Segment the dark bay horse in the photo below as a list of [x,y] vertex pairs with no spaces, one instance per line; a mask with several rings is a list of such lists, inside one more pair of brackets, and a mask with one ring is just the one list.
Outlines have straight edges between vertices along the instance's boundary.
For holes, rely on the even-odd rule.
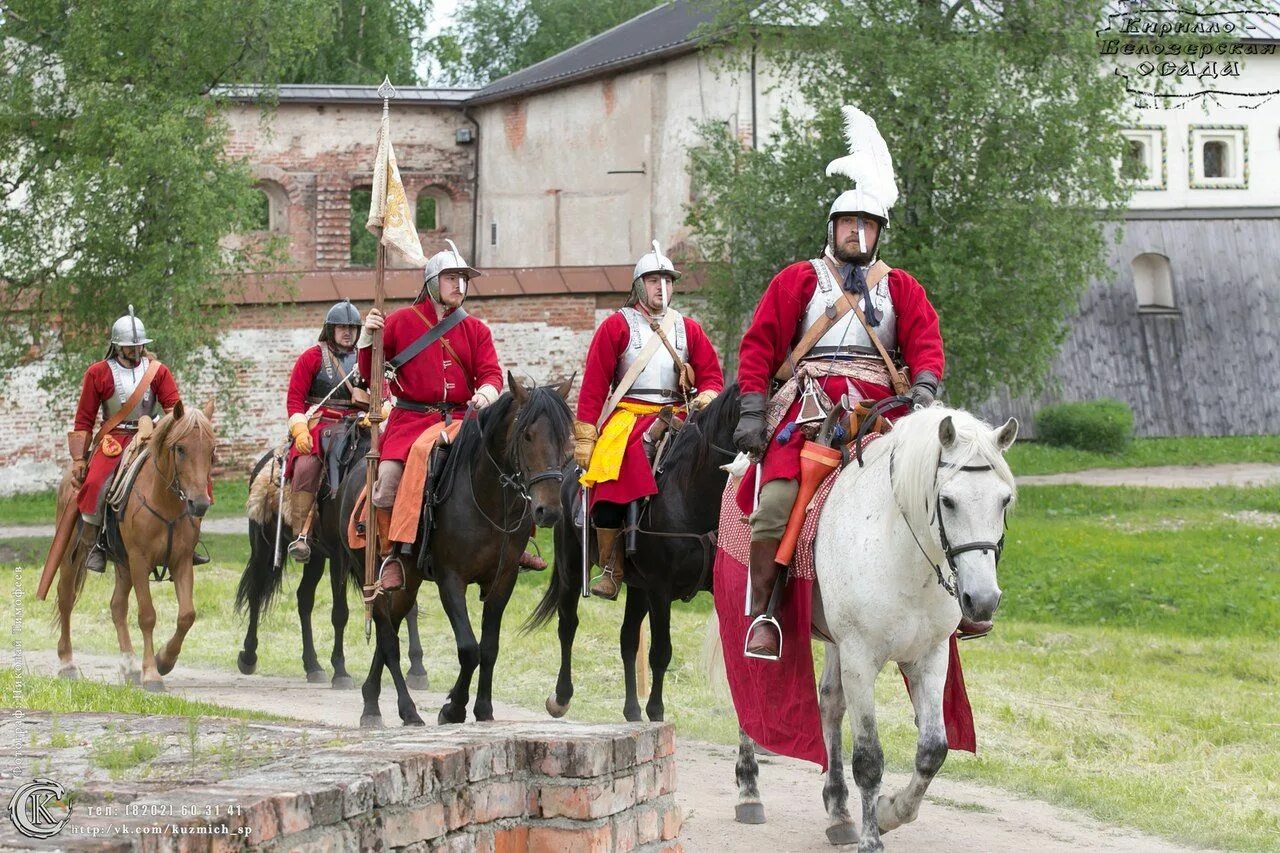
[[[312,530],[312,556],[306,563],[295,595],[302,639],[302,665],[309,683],[330,682],[335,689],[353,689],[355,684],[345,665],[344,637],[349,615],[346,578],[354,570],[362,575],[363,567],[349,565],[349,551],[344,547],[345,529],[340,527],[338,494],[341,486],[353,472],[362,483],[364,457],[370,447],[369,429],[359,427],[353,415],[326,429],[336,438],[343,438],[336,463],[339,474],[339,488],[329,493],[327,472],[316,507]],[[275,566],[276,531],[278,500],[273,497],[278,489],[279,469],[273,450],[263,456],[250,474],[249,521],[250,555],[237,589],[236,610],[249,616],[242,650],[236,658],[240,673],[251,674],[257,670],[258,622],[282,588],[287,555],[283,557],[279,570]],[[335,635],[330,660],[333,671],[331,681],[317,657],[311,623],[317,588],[328,563],[332,598],[331,621]],[[428,683],[417,627],[416,606],[407,616],[410,650],[409,683],[417,689],[427,689]],[[282,552],[295,535],[285,515],[279,546]]]
[[[458,677],[438,715],[438,723],[463,723],[473,675],[480,669],[473,714],[477,721],[492,720],[492,679],[498,652],[501,620],[517,579],[519,559],[530,538],[532,525],[552,527],[560,520],[559,486],[565,462],[571,451],[571,416],[566,400],[572,386],[572,377],[556,386],[526,388],[508,374],[508,391],[476,417],[466,419],[450,450],[440,480],[447,497],[436,507],[427,555],[420,555],[418,548],[404,560],[405,584],[400,590],[378,596],[373,607],[377,642],[369,674],[363,686],[362,727],[382,725],[378,701],[383,667],[389,669],[397,692],[399,715],[405,725],[423,725],[400,669],[399,625],[414,605],[425,574],[419,569],[420,556],[427,556],[440,599],[455,636],[460,667]],[[466,588],[477,583],[483,605],[481,638],[478,643],[467,611]],[[361,488],[357,477],[343,485],[340,504],[344,530]],[[350,552],[354,565],[363,567],[363,549]],[[352,583],[362,584],[363,571],[357,571]]]
[[[115,564],[115,587],[111,599],[111,610],[122,656],[121,671],[126,680],[139,682],[147,691],[164,692],[163,676],[173,669],[186,635],[195,621],[193,554],[200,535],[201,520],[212,503],[211,478],[215,441],[212,400],[202,410],[186,407],[180,400],[170,414],[160,420],[148,440],[144,459],[119,517],[119,545],[123,553],[108,556]],[[84,547],[69,548],[63,558],[58,579],[59,657],[61,678],[77,678],[80,673],[73,660],[70,632],[71,614],[85,581]],[[174,635],[158,652],[152,641],[157,616],[151,595],[152,570],[167,565],[179,607]],[[130,590],[138,600],[138,620],[144,647],[140,673],[127,623]],[[77,496],[68,471],[58,490],[58,512]]]
[[[651,498],[639,519],[635,553],[627,556],[624,579],[628,594],[619,638],[626,696],[623,712],[628,721],[641,721],[635,667],[641,627],[646,614],[650,620],[651,641],[649,655],[652,683],[645,711],[652,722],[664,719],[663,680],[673,654],[669,627],[672,599],[688,599],[711,586],[711,571],[722,496],[728,474],[719,467],[734,460],[732,434],[739,416],[739,389],[734,383],[705,409],[691,416],[676,437],[657,474],[658,493]],[[574,690],[572,680],[572,647],[579,621],[578,608],[582,587],[582,533],[573,523],[573,505],[579,489],[572,463],[566,471],[561,490],[563,517],[555,532],[555,564],[547,591],[523,628],[530,632],[558,615],[561,664],[554,694],[545,702],[548,712],[557,719],[567,712]]]

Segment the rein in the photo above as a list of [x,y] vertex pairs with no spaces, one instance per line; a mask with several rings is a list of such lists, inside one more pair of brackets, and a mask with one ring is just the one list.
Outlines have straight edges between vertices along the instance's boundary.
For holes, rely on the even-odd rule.
[[[895,503],[922,554],[934,569],[937,582],[953,598],[957,598],[956,584],[958,577],[958,569],[954,559],[961,554],[973,551],[994,551],[997,567],[1002,554],[1005,538],[1003,534],[998,542],[976,540],[956,546],[950,545],[941,511],[941,502],[937,500],[932,521],[936,520],[939,528],[939,538],[949,572],[949,579],[945,577],[940,564],[930,558],[905,511],[897,501],[895,492]],[[935,471],[935,487],[937,479],[937,469],[952,468],[964,472],[977,472],[994,470],[992,465],[960,465],[942,462],[940,449],[938,465]],[[889,474],[891,492],[894,467],[894,449],[889,455]],[[1007,513],[1003,524],[1007,530]]]
[[[195,521],[191,514],[187,495],[178,480],[178,468],[176,460],[176,448],[170,446],[169,455],[172,472],[166,485],[167,490],[179,500],[183,508],[181,513],[172,519],[166,518],[148,502],[145,495],[139,492],[138,498],[141,505],[166,527],[166,546],[161,564],[153,569],[153,575],[157,581],[163,581],[168,578],[173,545],[174,529],[177,523],[185,518],[194,527]],[[163,473],[159,467],[159,454],[151,454],[157,477],[163,478]]]

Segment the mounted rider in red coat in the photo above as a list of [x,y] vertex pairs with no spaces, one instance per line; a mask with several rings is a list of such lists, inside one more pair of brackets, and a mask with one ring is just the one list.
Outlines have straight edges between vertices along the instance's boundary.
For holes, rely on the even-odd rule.
[[357,370],[355,346],[362,323],[359,311],[348,299],[333,305],[328,311],[317,343],[303,352],[296,361],[290,377],[286,402],[289,430],[292,441],[286,472],[291,479],[292,493],[290,527],[298,536],[289,547],[290,556],[298,562],[306,562],[311,556],[306,523],[314,508],[325,465],[321,440],[323,432],[354,412],[367,412],[368,396]]
[[681,276],[654,240],[653,251],[642,256],[635,266],[631,296],[626,306],[609,316],[597,329],[589,347],[574,425],[576,463],[584,470],[579,482],[589,488],[592,518],[595,524],[601,574],[589,588],[592,594],[614,601],[623,582],[625,560],[616,547],[629,503],[658,493],[652,469],[652,450],[645,437],[664,405],[680,416],[707,406],[724,387],[718,356],[699,323],[669,306],[674,282]]
[[431,257],[424,271],[424,286],[411,305],[394,311],[385,317],[374,308],[366,315],[363,332],[356,347],[361,374],[368,379],[372,365],[372,333],[383,328],[383,346],[388,365],[439,323],[453,323],[443,335],[389,373],[388,388],[395,400],[381,438],[381,456],[371,501],[374,511],[383,560],[379,574],[382,589],[389,591],[402,587],[404,576],[400,556],[413,543],[393,543],[390,539],[392,510],[409,451],[415,440],[431,425],[463,416],[469,404],[479,411],[496,401],[503,387],[503,376],[488,326],[462,310],[469,279],[481,274],[467,264],[451,241],[450,248]]
[[[851,401],[877,401],[893,395],[889,369],[871,336],[905,363],[910,379],[909,395],[918,407],[933,404],[944,373],[944,356],[938,316],[919,281],[904,270],[888,268],[876,258],[880,236],[889,225],[889,211],[898,196],[889,153],[870,119],[857,112],[871,126],[873,140],[850,140],[854,153],[829,164],[827,173],[853,177],[858,187],[840,194],[829,208],[826,246],[821,257],[792,264],[774,276],[760,300],[740,346],[738,377],[742,394],[740,419],[734,438],[736,446],[760,462],[744,478],[738,494],[739,509],[750,514],[751,616],[764,614],[775,582],[783,568],[774,560],[797,493],[805,422],[797,423],[803,403],[822,417],[846,397]],[[779,639],[776,622],[758,618],[752,625],[745,652],[750,657],[778,660]],[[846,292],[865,316],[865,324],[852,309],[830,322]],[[805,353],[795,351],[810,329],[830,324]],[[859,153],[859,146],[881,149],[873,159]],[[855,125],[846,106],[851,138]],[[778,389],[774,380],[793,379]],[[901,406],[888,416],[906,414]]]
[[[113,324],[107,357],[91,365],[85,373],[73,428],[68,436],[73,482],[78,485],[77,502],[84,524],[81,531],[82,542],[88,548],[85,567],[100,574],[105,571],[106,554],[98,542],[104,518],[105,486],[116,472],[122,453],[137,433],[139,418],[169,412],[179,400],[179,392],[173,376],[144,346],[153,340],[147,337],[143,323],[135,314],[131,304],[128,312]],[[90,439],[100,413],[103,423],[97,435]],[[126,413],[122,408],[135,396],[138,400]],[[196,563],[208,562],[202,555],[197,555]],[[147,384],[140,394],[135,393],[143,381]]]

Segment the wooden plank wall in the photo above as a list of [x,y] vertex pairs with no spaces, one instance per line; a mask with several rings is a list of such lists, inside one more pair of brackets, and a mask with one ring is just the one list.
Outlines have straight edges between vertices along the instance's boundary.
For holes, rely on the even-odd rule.
[[[1116,397],[1133,407],[1137,436],[1280,434],[1280,228],[1280,219],[1130,220],[1110,262],[1118,274],[1112,282],[1094,280],[1080,299],[1080,309],[1054,366],[1055,388],[1038,398],[1013,400],[1004,392],[977,409],[985,419],[998,423],[1011,414],[1017,416],[1031,438],[1035,411],[1047,403]],[[1131,261],[1142,253],[1159,253],[1170,259],[1176,313],[1139,313]]]

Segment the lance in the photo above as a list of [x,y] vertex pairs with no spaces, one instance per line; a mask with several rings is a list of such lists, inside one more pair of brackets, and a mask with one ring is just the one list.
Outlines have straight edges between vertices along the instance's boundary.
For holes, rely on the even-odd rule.
[[[367,642],[371,634],[373,596],[372,589],[375,583],[379,548],[375,511],[372,501],[378,465],[380,460],[380,429],[384,391],[384,350],[382,329],[373,332],[372,361],[369,378],[371,441],[366,460],[366,533],[364,599],[365,611],[365,636]],[[384,311],[386,248],[382,241],[385,223],[377,228],[374,308],[380,312]],[[377,90],[382,99],[382,117],[384,124],[389,114],[389,103],[396,93],[387,76]]]

